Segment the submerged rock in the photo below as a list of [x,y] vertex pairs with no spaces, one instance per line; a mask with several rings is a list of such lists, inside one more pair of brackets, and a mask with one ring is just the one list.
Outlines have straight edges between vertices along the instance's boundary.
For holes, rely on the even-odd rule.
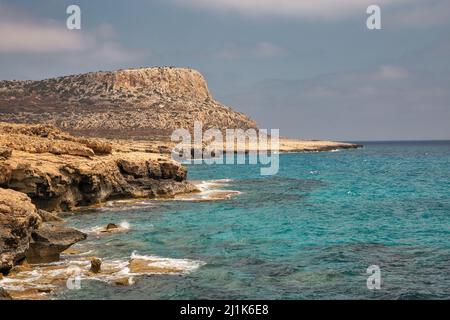
[[131,259],[129,263],[129,269],[131,273],[140,274],[149,274],[156,273],[156,274],[163,273],[161,274],[179,273],[183,272],[183,270],[171,267],[169,267],[157,266],[153,265],[151,260],[141,259],[136,259],[138,258],[134,259]]
[[0,158],[1,160],[5,160],[10,158],[12,154],[12,149],[10,148],[4,147],[0,147]]

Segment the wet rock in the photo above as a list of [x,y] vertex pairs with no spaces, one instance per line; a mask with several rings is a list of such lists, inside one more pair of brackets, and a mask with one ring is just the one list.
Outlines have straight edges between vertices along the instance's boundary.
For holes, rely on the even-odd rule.
[[163,273],[163,274],[168,273],[177,273],[182,272],[182,270],[170,267],[164,267],[152,265],[152,261],[151,260],[141,259],[132,259],[129,263],[129,269],[131,273],[142,274]]
[[82,251],[78,249],[73,248],[69,248],[60,253],[62,254],[71,255],[78,255],[82,253]]
[[9,275],[14,274],[15,274],[26,271],[32,271],[32,267],[27,263],[26,262],[15,266],[9,271]]
[[97,258],[92,258],[91,260],[91,264],[90,271],[94,273],[99,273],[101,270],[101,265],[102,263],[101,259]]
[[125,278],[121,278],[114,280],[114,284],[118,285],[119,286],[129,286],[133,284],[134,284],[134,282],[133,278],[129,277],[123,277]]
[[32,233],[40,225],[40,218],[35,207],[28,196],[22,193],[7,189],[0,188],[0,272],[5,274],[17,263],[25,258],[25,254],[28,249]]
[[12,300],[12,298],[7,291],[0,287],[0,300]]
[[106,227],[105,229],[106,231],[110,231],[116,229],[120,228],[119,227],[119,226],[113,223],[109,223]]
[[64,251],[74,244],[87,238],[87,235],[75,229],[56,226],[47,224],[44,224],[32,232],[32,240],[30,244],[29,249],[26,254],[28,261],[35,263],[58,261],[60,257],[60,253]]

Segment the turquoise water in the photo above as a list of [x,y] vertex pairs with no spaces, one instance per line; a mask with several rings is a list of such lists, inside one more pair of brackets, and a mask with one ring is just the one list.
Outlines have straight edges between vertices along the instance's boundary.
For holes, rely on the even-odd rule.
[[[112,222],[127,221],[131,226],[130,232],[97,238],[92,236],[84,245],[93,248],[99,257],[111,259],[127,259],[135,249],[139,254],[199,261],[206,263],[193,272],[181,275],[155,275],[138,277],[135,286],[121,287],[101,282],[91,281],[84,283],[81,290],[66,291],[62,298],[171,299],[388,299],[450,298],[450,142],[404,142],[400,143],[365,143],[365,149],[335,152],[280,155],[280,170],[277,176],[261,177],[257,166],[239,165],[194,165],[189,167],[189,179],[194,180],[232,179],[224,188],[243,192],[232,199],[210,202],[174,201],[149,201],[144,204],[91,211],[70,217],[69,224],[84,229]],[[366,268],[372,264],[381,267],[381,290],[368,290]]]

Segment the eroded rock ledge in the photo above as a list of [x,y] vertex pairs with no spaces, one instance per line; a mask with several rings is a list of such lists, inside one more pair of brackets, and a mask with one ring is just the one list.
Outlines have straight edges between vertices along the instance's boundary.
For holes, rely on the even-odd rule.
[[68,211],[80,206],[97,204],[111,199],[124,198],[155,197],[169,197],[181,193],[190,192],[196,190],[194,186],[186,182],[187,171],[183,166],[163,155],[141,151],[119,150],[114,150],[114,146],[105,140],[73,137],[60,131],[54,127],[41,125],[17,125],[0,123],[0,145],[12,151],[4,152],[6,156],[0,159],[0,187],[13,189],[27,194],[38,208],[50,211]]
[[30,260],[51,260],[58,259],[60,253],[75,243],[85,239],[86,235],[76,230],[61,227],[59,218],[50,212],[69,211],[81,206],[98,204],[111,199],[150,197],[171,197],[177,194],[196,191],[196,187],[186,181],[187,171],[182,165],[159,153],[150,153],[143,150],[134,151],[122,145],[118,147],[114,143],[100,139],[74,137],[54,127],[45,125],[24,125],[0,123],[0,272],[6,274],[12,267],[26,258]]

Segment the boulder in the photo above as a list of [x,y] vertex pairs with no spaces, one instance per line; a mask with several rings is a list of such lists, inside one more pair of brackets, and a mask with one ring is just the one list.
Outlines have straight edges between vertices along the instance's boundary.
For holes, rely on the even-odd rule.
[[39,225],[41,221],[36,209],[27,195],[13,190],[0,188],[0,272],[6,274],[17,263],[25,258],[25,254],[29,247],[29,243],[33,232]]
[[132,277],[122,277],[124,278],[119,278],[114,280],[114,284],[118,285],[119,286],[129,286],[135,283]]
[[116,229],[117,229],[120,227],[118,226],[117,225],[113,223],[109,223],[106,227],[105,229],[106,231],[110,231]]
[[42,222],[61,222],[64,220],[56,215],[58,214],[53,213],[40,209],[39,208],[38,213],[42,220]]
[[32,240],[30,244],[29,249],[26,254],[28,261],[34,263],[58,261],[60,257],[60,253],[64,251],[74,244],[87,238],[86,234],[75,229],[69,228],[65,228],[48,224],[44,224],[32,232]]
[[102,262],[101,259],[95,257],[91,259],[91,266],[90,271],[94,273],[99,273],[101,270],[101,266]]

